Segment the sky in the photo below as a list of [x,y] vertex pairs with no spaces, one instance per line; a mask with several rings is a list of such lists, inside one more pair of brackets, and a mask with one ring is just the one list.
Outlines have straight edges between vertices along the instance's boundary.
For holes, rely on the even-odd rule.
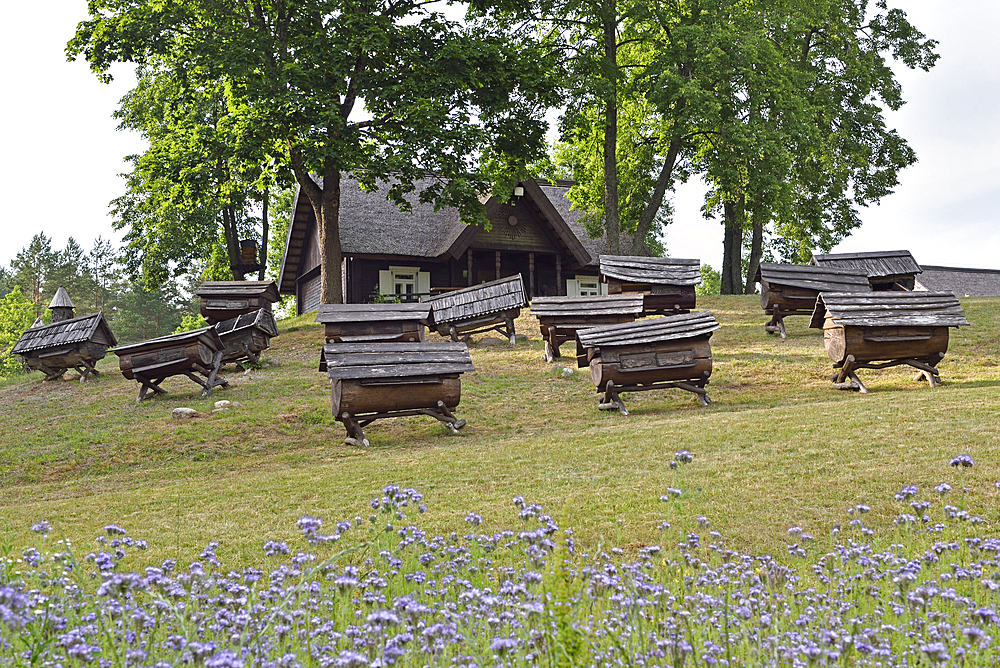
[[[887,112],[887,121],[914,147],[920,162],[901,172],[898,189],[878,206],[860,210],[863,225],[833,251],[844,252],[909,249],[922,264],[1000,269],[1000,227],[997,214],[1000,189],[1000,57],[993,32],[1000,23],[1000,3],[995,0],[963,0],[960,10],[951,0],[895,0],[916,27],[939,42],[940,61],[930,72],[896,68],[907,104],[897,112]],[[4,161],[0,162],[3,242],[0,246],[0,266],[5,267],[38,231],[52,238],[54,248],[62,248],[70,235],[88,250],[98,236],[120,241],[122,234],[113,229],[108,203],[124,192],[125,156],[142,151],[143,143],[136,134],[117,132],[113,112],[134,81],[127,66],[114,71],[113,84],[100,83],[84,62],[67,62],[64,50],[78,23],[86,17],[86,0],[49,0],[44,21],[32,3],[8,3],[0,30],[0,58],[9,95],[0,107]],[[675,194],[675,217],[664,238],[670,256],[698,259],[717,268],[722,264],[722,223],[701,217],[704,185],[692,180]]]

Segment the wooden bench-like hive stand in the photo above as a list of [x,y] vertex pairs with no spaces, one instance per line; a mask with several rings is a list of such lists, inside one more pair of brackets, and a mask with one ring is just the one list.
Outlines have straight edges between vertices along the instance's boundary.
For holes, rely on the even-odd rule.
[[675,315],[631,323],[603,326],[577,331],[578,366],[590,366],[591,377],[598,392],[603,394],[598,407],[603,410],[618,410],[625,416],[629,415],[619,393],[675,388],[694,393],[701,404],[706,406],[711,402],[706,390],[712,370],[712,355],[709,338],[720,326],[710,311]]
[[863,368],[878,369],[901,365],[913,366],[934,388],[941,382],[937,364],[945,357],[949,339],[949,328],[969,325],[957,299],[951,292],[878,292],[874,293],[820,293],[809,327],[823,329],[825,347],[838,372],[832,379],[836,388],[857,390],[862,393],[869,392],[855,371]]
[[911,291],[915,288],[916,274],[923,272],[910,252],[905,250],[872,252],[828,254],[814,254],[809,264],[826,268],[843,269],[866,275],[873,291]]
[[332,412],[336,420],[343,423],[347,432],[346,443],[369,445],[362,428],[378,419],[414,415],[427,415],[444,423],[456,434],[466,421],[456,418],[453,412],[461,398],[461,373],[475,371],[465,343],[402,343],[326,344],[323,349],[328,376],[332,382]]
[[215,386],[227,386],[228,382],[218,374],[224,354],[224,344],[213,326],[161,337],[138,343],[121,346],[113,350],[119,357],[120,370],[127,379],[133,379],[141,384],[137,401],[142,401],[150,391],[156,394],[167,394],[159,385],[166,378],[177,375],[185,375],[203,388],[202,396],[209,396]]
[[763,310],[772,317],[765,327],[766,333],[779,333],[783,340],[787,338],[784,317],[799,315],[812,316],[819,292],[835,292],[870,293],[871,289],[867,276],[857,270],[841,269],[819,266],[808,266],[772,263],[761,263],[754,280],[761,283],[761,303]]
[[201,299],[200,312],[210,325],[264,308],[270,311],[273,303],[279,300],[278,288],[273,281],[213,281],[203,283],[194,292]]
[[239,362],[245,360],[251,364],[255,364],[259,361],[261,352],[269,348],[271,338],[279,335],[278,328],[271,310],[262,308],[256,311],[223,321],[214,326],[224,346],[222,363]]
[[521,308],[528,305],[520,273],[508,277],[446,293],[433,297],[422,298],[421,302],[432,306],[428,326],[443,336],[450,336],[455,343],[462,337],[468,339],[472,334],[496,331],[505,335],[511,344],[515,343],[514,319],[519,316]]
[[662,258],[600,255],[600,273],[608,285],[608,294],[639,293],[644,296],[644,314],[687,313],[695,308],[696,302],[695,286],[701,283],[700,260],[694,259]]
[[577,331],[600,325],[632,322],[643,313],[643,294],[624,294],[620,295],[597,297],[537,297],[532,300],[531,314],[538,318],[542,337],[545,344],[545,358],[549,363],[561,356],[560,347],[562,343],[575,340]]
[[46,373],[45,381],[59,379],[69,368],[77,369],[83,382],[91,375],[97,375],[96,363],[106,355],[109,348],[118,344],[102,312],[45,325],[34,326],[25,331],[10,352],[21,356],[28,368]]

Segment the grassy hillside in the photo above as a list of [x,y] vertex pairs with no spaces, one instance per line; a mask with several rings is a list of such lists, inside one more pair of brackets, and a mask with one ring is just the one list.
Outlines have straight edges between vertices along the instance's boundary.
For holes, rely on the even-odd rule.
[[[434,521],[450,532],[469,511],[481,514],[485,527],[506,528],[511,520],[510,498],[520,495],[541,504],[585,544],[639,545],[659,542],[656,525],[666,519],[680,529],[702,515],[743,549],[754,552],[782,550],[788,526],[799,525],[819,536],[847,519],[846,508],[859,502],[873,506],[873,517],[893,517],[894,495],[904,484],[970,486],[1000,508],[1000,449],[1000,299],[963,299],[972,327],[953,332],[949,353],[940,366],[944,385],[932,391],[909,370],[862,371],[870,396],[832,390],[820,331],[808,329],[804,318],[790,318],[787,342],[765,334],[758,296],[701,298],[699,308],[711,309],[724,327],[712,337],[715,367],[709,389],[714,404],[702,409],[690,394],[674,390],[629,395],[630,417],[597,411],[594,388],[585,369],[566,379],[543,360],[536,321],[525,314],[516,324],[532,341],[513,347],[471,347],[476,373],[464,375],[460,414],[469,424],[457,438],[429,417],[377,421],[366,430],[373,446],[364,449],[343,444],[344,429],[331,418],[329,381],[315,370],[323,332],[309,316],[284,322],[262,369],[243,374],[230,367],[223,372],[231,384],[204,401],[183,376],[163,383],[169,395],[136,405],[137,384],[120,376],[113,354],[98,366],[104,375],[86,385],[70,380],[43,384],[38,373],[0,383],[0,515],[7,545],[27,542],[29,524],[45,517],[70,539],[90,538],[103,525],[115,522],[150,540],[158,554],[190,553],[214,538],[232,561],[253,562],[263,541],[294,535],[294,520],[305,513],[333,520],[354,516],[383,485],[392,482],[420,489],[435,506]],[[240,402],[243,407],[184,422],[170,418],[171,409],[185,405],[208,413],[219,398]],[[970,453],[977,465],[967,471],[948,468],[948,461],[959,453]],[[669,463],[680,448],[696,453],[693,464],[671,470]],[[659,501],[668,485],[686,491],[675,503]],[[888,518],[875,527],[890,532]],[[985,520],[1000,522],[999,511]]]

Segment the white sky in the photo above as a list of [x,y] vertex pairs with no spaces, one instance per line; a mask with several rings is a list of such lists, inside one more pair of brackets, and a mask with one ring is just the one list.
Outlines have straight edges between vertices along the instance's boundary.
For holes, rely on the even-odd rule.
[[[862,210],[863,226],[835,250],[845,251],[910,249],[921,264],[1000,268],[1000,227],[996,223],[1000,181],[1000,62],[993,33],[1000,22],[1000,3],[995,0],[964,0],[959,12],[955,3],[944,0],[897,0],[915,26],[939,42],[940,62],[928,73],[902,69],[899,76],[907,103],[900,112],[889,112],[888,120],[915,148],[920,162],[901,173],[899,188],[878,207]],[[4,147],[1,178],[3,243],[0,247],[0,265],[8,267],[12,258],[38,231],[44,231],[60,249],[71,234],[88,250],[97,236],[119,240],[121,235],[113,231],[107,203],[123,193],[124,156],[143,149],[138,136],[117,132],[112,112],[133,81],[124,68],[111,86],[99,83],[83,62],[67,63],[63,51],[78,22],[86,17],[86,0],[52,0],[45,5],[45,19],[39,22],[38,7],[29,3],[8,3],[0,27],[0,56],[9,93],[0,108]],[[717,268],[721,265],[722,225],[700,216],[703,187],[692,181],[677,194],[675,223],[667,230],[666,243],[671,256],[697,258]]]

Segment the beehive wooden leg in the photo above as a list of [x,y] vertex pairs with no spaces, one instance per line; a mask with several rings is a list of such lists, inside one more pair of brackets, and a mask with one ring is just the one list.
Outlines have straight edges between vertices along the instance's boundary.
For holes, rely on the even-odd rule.
[[163,378],[146,380],[138,377],[136,379],[141,385],[137,400],[139,402],[143,401],[146,397],[147,393],[151,390],[154,394],[166,394],[166,391],[159,387],[160,383],[164,380]]
[[781,338],[783,341],[787,339],[787,333],[786,328],[783,317],[780,313],[779,309],[775,306],[775,311],[777,320],[777,324]]
[[860,394],[866,394],[870,392],[854,371],[852,370],[849,374],[852,383],[855,387],[852,389],[857,389]]
[[357,445],[370,446],[370,443],[365,436],[363,429],[354,416],[344,411],[340,417],[340,421],[344,424],[348,435],[345,439],[345,443],[351,445]]
[[850,390],[856,390],[864,394],[868,393],[868,390],[860,380],[854,371],[856,361],[854,355],[848,355],[847,359],[833,379],[833,385],[835,389]]
[[701,405],[708,406],[711,402],[711,400],[703,386],[685,382],[677,382],[673,384],[678,388],[693,393]]
[[510,345],[515,345],[516,341],[515,334],[515,327],[513,318],[507,316],[505,320],[507,329],[506,333],[508,337]]
[[615,386],[613,381],[609,380],[606,384],[604,398],[603,402],[599,402],[599,410],[617,410],[623,415],[627,417],[629,413],[622,400]]
[[459,342],[458,332],[454,325],[449,325],[449,332],[452,342]]
[[455,433],[458,433],[458,430],[462,428],[467,424],[466,420],[457,418],[444,402],[439,400],[437,403],[439,409],[449,420],[447,421]]
[[555,357],[553,349],[549,340],[545,338],[544,345],[544,358],[546,362],[551,363],[554,361]]
[[65,373],[66,369],[54,369],[39,362],[38,364],[39,370],[46,374],[45,381],[56,380],[60,378]]

